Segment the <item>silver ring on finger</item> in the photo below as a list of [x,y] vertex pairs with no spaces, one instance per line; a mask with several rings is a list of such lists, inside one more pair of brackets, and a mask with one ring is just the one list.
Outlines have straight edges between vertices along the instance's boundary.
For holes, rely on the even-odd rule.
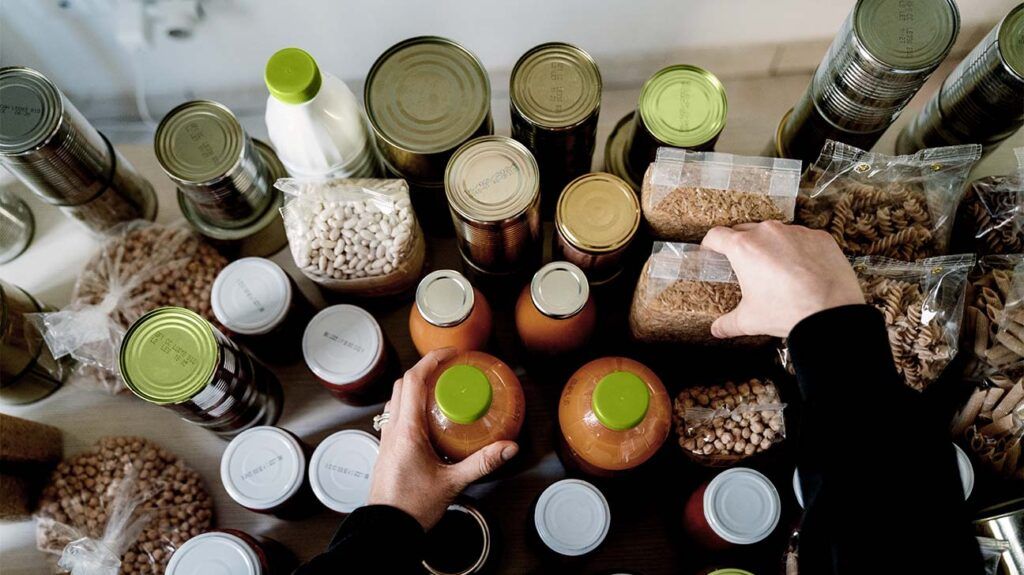
[[390,419],[390,414],[387,410],[381,413],[381,414],[374,416],[372,421],[373,429],[378,432],[381,432],[382,428]]

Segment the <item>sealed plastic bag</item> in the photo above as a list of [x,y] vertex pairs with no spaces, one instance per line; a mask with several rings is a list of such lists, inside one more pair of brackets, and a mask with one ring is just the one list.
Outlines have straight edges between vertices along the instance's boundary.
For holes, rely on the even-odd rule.
[[285,203],[281,211],[294,261],[306,276],[327,289],[359,297],[377,297],[397,294],[412,288],[418,281],[425,259],[425,241],[411,205],[407,182],[399,179],[304,179],[284,178],[277,181],[276,186],[285,193]]
[[125,390],[118,371],[118,353],[123,335],[133,322],[150,310],[163,306],[178,306],[190,308],[215,323],[210,302],[210,290],[217,275],[227,264],[227,260],[192,232],[182,226],[168,226],[142,221],[133,221],[111,233],[99,251],[85,266],[75,285],[70,304],[56,312],[34,314],[32,318],[55,358],[69,355],[79,362],[68,383],[100,388],[112,394]]
[[963,342],[971,354],[965,369],[968,378],[976,379],[995,374],[1004,374],[1014,378],[1024,375],[1024,293],[1024,254],[991,255],[981,258],[972,273],[968,287]]
[[983,254],[1001,254],[1024,253],[1024,147],[1015,149],[1019,170],[1013,175],[984,177],[973,181],[968,185],[958,212],[954,236],[956,243],[967,251]]
[[674,401],[674,421],[679,443],[686,455],[701,464],[714,467],[728,466],[769,449],[786,438],[783,412],[786,406],[781,400],[776,386],[770,381],[755,378],[738,384],[729,381],[721,385],[701,386],[684,389]]
[[908,156],[892,156],[866,151],[830,140],[825,145],[817,161],[805,174],[797,204],[797,222],[808,227],[828,231],[846,254],[853,256],[881,256],[910,261],[947,253],[954,218],[969,171],[980,156],[981,146],[973,144],[926,149]]
[[878,257],[857,258],[853,261],[866,301],[881,311],[884,317],[896,366],[908,386],[919,391],[938,379],[957,352],[968,274],[975,262],[974,255],[957,255],[929,258],[913,263]]
[[732,226],[742,223],[775,220],[792,223],[800,181],[801,163],[797,160],[741,156],[726,153],[698,152],[662,147],[646,173],[641,194],[643,214],[654,236],[665,240],[699,242],[710,229],[717,226]]
[[[635,291],[630,312],[630,328],[635,339],[645,342],[675,342],[697,344],[722,342],[711,335],[710,327],[714,321],[734,309],[740,303],[741,291],[731,266],[725,256],[693,244],[662,242],[655,242],[651,255],[644,267]],[[759,336],[733,338],[730,343],[744,345],[757,345],[769,342],[771,338]]]
[[1015,380],[1003,375],[996,375],[979,384],[954,418],[952,428],[954,439],[961,443],[969,453],[987,469],[998,476],[1018,480],[1024,480],[1024,458],[1021,453],[1024,434],[1024,377]]

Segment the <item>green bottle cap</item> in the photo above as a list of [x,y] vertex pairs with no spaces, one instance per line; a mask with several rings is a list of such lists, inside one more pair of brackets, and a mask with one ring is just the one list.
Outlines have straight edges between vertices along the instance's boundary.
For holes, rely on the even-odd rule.
[[285,48],[275,53],[268,61],[265,70],[265,82],[268,89],[275,98],[282,102],[290,104],[300,104],[308,101],[317,95],[322,81],[320,72],[314,59],[306,52],[298,48]]
[[684,148],[698,147],[714,139],[725,126],[728,106],[725,88],[714,74],[699,67],[687,65],[676,65],[659,70],[643,84],[638,105],[638,111],[643,124],[654,138],[666,145]]
[[490,407],[492,399],[492,388],[489,380],[484,372],[476,367],[468,365],[455,365],[445,370],[438,379],[435,388],[435,399],[444,416],[456,423],[467,425],[473,423],[485,415]]
[[121,373],[126,385],[140,398],[155,404],[176,404],[192,398],[210,382],[219,361],[219,350],[212,326],[194,311],[178,307],[162,307],[145,314],[130,327],[121,344],[119,362]]
[[631,372],[617,371],[607,375],[600,380],[594,391],[592,401],[592,407],[598,420],[607,428],[618,431],[631,429],[641,423],[646,415],[650,401],[650,393],[645,382],[639,377]]

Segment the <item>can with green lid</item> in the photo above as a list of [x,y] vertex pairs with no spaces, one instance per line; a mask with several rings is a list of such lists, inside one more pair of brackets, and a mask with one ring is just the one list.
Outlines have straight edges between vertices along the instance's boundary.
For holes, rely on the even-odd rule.
[[533,47],[518,60],[511,73],[510,86],[512,137],[523,144],[534,154],[539,166],[541,184],[542,214],[547,218],[551,217],[560,191],[571,180],[590,171],[596,140],[597,125],[600,107],[602,82],[600,72],[593,58],[580,48],[566,43],[552,42]]
[[1004,17],[946,78],[940,88],[925,105],[922,111],[903,129],[897,140],[896,152],[900,154],[910,154],[925,148],[971,143],[983,144],[983,153],[989,152],[1024,125],[1024,4],[1019,4]]
[[189,422],[207,429],[224,438],[229,438],[254,426],[275,424],[282,410],[283,396],[280,384],[272,372],[239,348],[198,314],[188,309],[179,307],[162,307],[149,312],[133,323],[122,340],[119,356],[119,368],[125,384],[135,395],[148,402],[168,408]]

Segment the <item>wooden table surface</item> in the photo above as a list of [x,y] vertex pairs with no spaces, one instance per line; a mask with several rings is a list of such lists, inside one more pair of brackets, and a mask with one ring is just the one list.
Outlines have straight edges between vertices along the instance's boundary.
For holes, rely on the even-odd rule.
[[[498,530],[496,564],[498,573],[600,573],[616,569],[652,574],[692,573],[709,566],[745,566],[760,574],[776,573],[788,533],[799,519],[789,482],[792,471],[787,443],[753,464],[774,479],[785,502],[783,519],[772,539],[728,558],[708,556],[688,545],[681,531],[681,509],[688,492],[711,473],[687,462],[671,439],[648,469],[621,482],[602,485],[612,504],[612,529],[603,547],[580,562],[550,564],[531,539],[531,504],[545,487],[566,475],[554,449],[557,398],[566,376],[576,365],[526,361],[517,348],[511,317],[513,292],[487,292],[496,310],[494,352],[515,367],[523,382],[528,404],[523,453],[500,479],[471,487],[468,491]],[[180,455],[203,475],[215,502],[217,525],[275,538],[304,560],[325,547],[341,519],[326,509],[309,519],[294,523],[252,513],[233,503],[219,483],[219,461],[226,442],[130,395],[111,396],[66,386],[48,399],[28,406],[0,406],[0,411],[57,426],[64,430],[66,454],[76,454],[106,435],[137,435],[152,439]],[[639,348],[626,343],[624,320],[640,254],[621,286],[598,293],[599,336],[586,355],[628,354],[652,365],[673,393],[682,387],[743,372],[774,373],[767,354],[740,354],[718,351]],[[0,268],[0,277],[57,306],[67,303],[76,274],[100,245],[76,225],[34,199],[18,184],[13,184],[30,203],[37,220],[36,238],[25,255]],[[765,78],[735,78],[724,81],[730,98],[729,122],[716,149],[743,154],[760,154],[767,148],[779,119],[807,85],[806,74]],[[315,383],[303,364],[274,368],[285,389],[285,408],[279,424],[314,444],[334,431],[346,428],[370,429],[370,419],[381,407],[354,408],[338,402]],[[46,572],[47,557],[35,549],[33,521],[0,525],[0,573],[11,575]],[[407,323],[410,298],[366,304],[382,324],[406,369],[418,359],[408,336]],[[148,145],[120,145],[121,151],[157,188],[160,203],[159,222],[172,222],[181,219],[170,181],[161,172]],[[606,90],[601,117],[595,166],[601,167],[603,143],[614,123],[632,108],[638,88]],[[430,238],[428,268],[461,267],[453,241],[449,238]],[[1010,143],[987,158],[975,175],[1008,172],[1014,166]],[[300,282],[301,289],[318,305],[325,305],[324,294],[301,276],[285,250],[272,257]],[[497,97],[493,106],[498,133],[508,133],[507,100]],[[916,110],[954,62],[940,70],[911,106]],[[893,128],[877,148],[891,152],[896,132]],[[782,377],[784,395],[792,399],[792,390]],[[1013,137],[1018,147],[1024,137]],[[342,301],[328,295],[331,304]]]

